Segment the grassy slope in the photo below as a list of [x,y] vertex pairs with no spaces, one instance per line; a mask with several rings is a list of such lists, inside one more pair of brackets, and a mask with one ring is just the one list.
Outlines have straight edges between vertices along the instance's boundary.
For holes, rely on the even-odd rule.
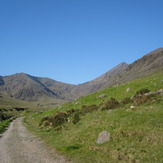
[[23,111],[17,111],[14,109],[12,108],[28,108],[28,111],[32,112],[36,112],[41,110],[41,111],[45,110],[50,107],[50,108],[55,106],[55,105],[59,103],[63,103],[63,100],[58,100],[47,98],[49,99],[43,98],[45,99],[40,99],[40,101],[34,102],[29,102],[16,99],[8,97],[0,96],[0,116],[1,118],[1,114],[3,114],[13,117],[9,119],[7,118],[3,122],[0,117],[0,134],[1,132],[2,134],[9,125],[11,121],[17,117],[22,116],[26,113],[27,110]]
[[[94,104],[98,105],[111,97],[121,100],[127,97],[134,96],[135,92],[143,88],[147,88],[151,91],[155,91],[162,88],[163,75],[161,74],[145,78],[136,80],[128,83],[106,89],[81,98],[61,106],[60,108],[53,109],[40,113],[32,114],[27,117],[25,121],[28,128],[33,132],[44,139],[50,146],[55,148],[62,153],[76,162],[119,162],[117,161],[126,162],[163,162],[162,156],[163,152],[161,145],[163,142],[163,101],[161,96],[156,100],[150,102],[143,105],[136,106],[135,110],[130,109],[131,104],[126,105],[109,113],[108,111],[97,111],[87,114],[75,125],[71,123],[67,123],[59,132],[49,127],[39,128],[39,123],[42,118],[48,115],[53,115],[55,112],[68,110],[73,108],[78,110],[83,105],[89,105]],[[101,145],[97,145],[96,142],[98,135],[103,129],[111,134],[111,138],[109,142]],[[102,94],[106,94],[106,97],[101,99],[97,97]],[[126,91],[127,87],[131,89],[129,92]]]
[[23,101],[11,98],[7,97],[0,97],[0,109],[12,109],[14,107],[22,107],[26,106],[27,108],[28,104],[28,103]]
[[9,110],[13,108],[27,108],[31,111],[34,112],[42,110],[47,110],[45,109],[53,108],[59,104],[62,104],[66,102],[66,101],[61,100],[57,100],[53,98],[43,98],[43,97],[38,100],[39,101],[29,102],[25,101],[12,98],[8,97],[0,97],[0,110],[6,109],[4,110]]

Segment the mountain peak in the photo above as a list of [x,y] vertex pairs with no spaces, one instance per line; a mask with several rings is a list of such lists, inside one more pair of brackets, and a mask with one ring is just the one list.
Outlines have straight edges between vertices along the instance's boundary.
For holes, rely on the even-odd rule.
[[129,65],[125,62],[121,62],[121,63],[114,67],[113,69],[122,68],[127,66]]
[[25,73],[21,72],[22,73],[16,73],[11,75],[3,76],[4,77],[12,77],[10,76],[15,77],[13,76],[17,77],[21,77],[20,76],[24,77],[28,77],[29,75]]

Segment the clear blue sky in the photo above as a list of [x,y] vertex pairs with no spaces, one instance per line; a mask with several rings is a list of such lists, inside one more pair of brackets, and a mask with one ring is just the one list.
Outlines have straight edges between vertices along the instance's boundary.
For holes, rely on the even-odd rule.
[[0,75],[4,76],[22,72],[30,74],[34,76],[48,77],[63,82],[75,84],[82,83],[93,79],[101,75],[123,61],[127,63],[131,63],[151,51],[160,47],[163,47],[163,0],[0,0]]

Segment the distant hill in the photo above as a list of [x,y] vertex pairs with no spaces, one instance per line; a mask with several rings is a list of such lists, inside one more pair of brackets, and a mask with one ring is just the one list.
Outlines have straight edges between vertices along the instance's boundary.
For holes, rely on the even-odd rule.
[[20,73],[8,76],[0,76],[0,96],[6,96],[11,97],[22,100],[29,101],[36,101],[42,98],[52,98],[62,100],[70,101],[81,96],[83,96],[107,87],[117,84],[130,81],[141,77],[150,73],[159,72],[163,72],[163,48],[159,48],[145,55],[131,64],[127,64],[123,62],[94,80],[82,84],[76,85],[68,84],[60,82],[47,78],[35,77],[24,73]]
[[12,75],[3,77],[0,78],[0,94],[6,96],[12,97],[18,99],[29,101],[33,101],[37,100],[42,97],[52,97],[56,99],[66,100],[70,100],[74,98],[70,95],[70,93],[67,96],[67,92],[71,92],[68,90],[71,89],[72,89],[73,85],[62,83],[51,79],[45,78],[40,78],[28,75],[29,74],[20,73]]

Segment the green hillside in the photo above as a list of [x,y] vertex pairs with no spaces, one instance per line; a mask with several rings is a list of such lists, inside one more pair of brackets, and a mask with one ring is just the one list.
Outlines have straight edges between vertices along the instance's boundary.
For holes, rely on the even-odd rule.
[[[57,108],[51,109],[44,112],[34,113],[29,114],[25,119],[25,125],[34,133],[46,141],[52,148],[56,148],[59,152],[63,154],[73,161],[78,163],[82,162],[96,162],[100,163],[113,162],[131,162],[135,163],[144,162],[163,162],[163,152],[161,144],[163,144],[163,98],[162,94],[163,93],[145,96],[144,93],[149,92],[155,92],[163,88],[163,74],[158,74],[147,77],[119,85],[114,86],[78,99],[63,105]],[[96,143],[99,133],[106,130],[110,135],[110,141],[100,145]]]

